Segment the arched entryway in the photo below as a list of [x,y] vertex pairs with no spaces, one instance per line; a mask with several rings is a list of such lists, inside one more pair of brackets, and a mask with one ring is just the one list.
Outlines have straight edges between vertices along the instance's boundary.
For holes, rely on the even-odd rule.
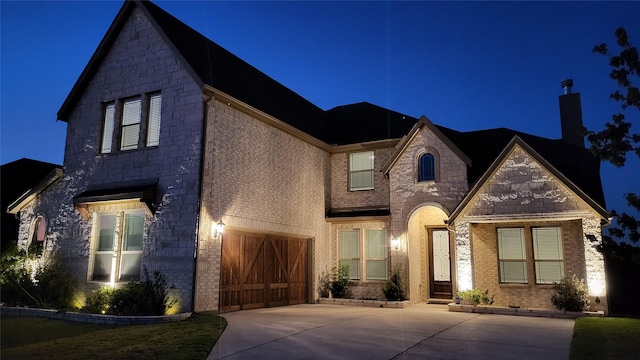
[[409,217],[408,225],[409,259],[411,299],[418,302],[428,301],[432,302],[441,301],[448,301],[454,298],[453,292],[455,288],[454,279],[454,255],[453,236],[447,228],[446,222],[449,214],[438,204],[426,204],[415,209]]

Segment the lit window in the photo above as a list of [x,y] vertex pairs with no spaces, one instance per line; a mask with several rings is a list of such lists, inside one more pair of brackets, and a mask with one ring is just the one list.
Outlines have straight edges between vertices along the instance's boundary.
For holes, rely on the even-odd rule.
[[419,161],[419,181],[435,181],[435,160],[434,155],[430,153],[427,153],[420,156]]
[[348,230],[346,231],[340,231],[339,236],[339,262],[341,267],[345,265],[349,265],[349,275],[350,279],[360,279],[360,230]]
[[564,275],[564,268],[562,242],[560,227],[547,227],[545,228],[532,228],[532,235],[535,265],[536,279],[536,283],[543,284],[549,284],[560,281]]
[[526,250],[525,251],[524,229],[520,228],[504,228],[498,230],[498,243],[500,279],[500,283],[527,283]]
[[350,154],[349,171],[349,191],[370,190],[374,189],[374,155],[373,151],[368,151]]
[[365,242],[366,244],[366,268],[367,280],[383,280],[387,279],[387,254],[388,252],[386,244],[386,230],[367,230]]
[[145,215],[143,211],[129,211],[113,213],[97,213],[97,219],[93,250],[93,264],[90,268],[90,280],[112,282],[135,280],[139,279],[141,263]]

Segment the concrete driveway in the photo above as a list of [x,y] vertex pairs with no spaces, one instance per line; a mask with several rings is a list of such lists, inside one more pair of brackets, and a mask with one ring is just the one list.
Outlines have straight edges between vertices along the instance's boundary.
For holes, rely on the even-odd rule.
[[404,309],[372,308],[313,304],[252,310],[223,314],[228,321],[228,326],[207,359],[444,359],[468,359],[472,358],[491,359],[568,359],[575,320],[447,312],[447,305],[434,305],[420,304]]

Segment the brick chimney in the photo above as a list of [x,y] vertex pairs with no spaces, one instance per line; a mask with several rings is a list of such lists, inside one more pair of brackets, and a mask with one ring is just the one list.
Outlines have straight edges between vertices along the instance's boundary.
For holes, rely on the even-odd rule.
[[579,93],[572,93],[573,79],[566,79],[561,82],[561,85],[564,89],[564,95],[559,96],[560,115],[562,134],[562,139],[567,143],[584,148],[584,135],[580,132],[583,126],[580,95]]

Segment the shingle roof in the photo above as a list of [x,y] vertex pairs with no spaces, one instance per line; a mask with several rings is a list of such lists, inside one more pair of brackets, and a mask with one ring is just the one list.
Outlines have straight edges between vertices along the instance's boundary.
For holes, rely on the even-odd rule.
[[441,126],[437,127],[466,154],[471,157],[473,166],[469,168],[467,176],[469,184],[475,183],[484,173],[496,158],[515,136],[519,137],[570,180],[579,187],[590,197],[605,208],[605,200],[600,177],[600,161],[587,150],[568,144],[562,140],[552,140],[504,128],[491,129],[467,132],[460,132]]
[[406,135],[411,129],[418,119],[366,102],[340,106],[328,110],[325,114],[327,125],[330,130],[326,141],[330,144],[341,145],[380,140],[400,138]]
[[[364,102],[341,106],[325,111],[310,102],[223,48],[149,1],[124,2],[125,3],[90,61],[62,106],[58,114],[58,118],[65,121],[89,80],[98,67],[118,32],[135,6],[141,6],[183,59],[201,85],[209,85],[326,143],[340,145],[400,138],[406,135],[419,119]],[[442,133],[473,161],[469,169],[468,180],[470,184],[478,180],[516,134],[583,190],[595,201],[604,206],[604,197],[599,174],[600,162],[586,150],[569,145],[560,140],[551,140],[503,128],[468,132],[461,132],[438,126]]]
[[142,4],[155,20],[167,37],[195,72],[202,82],[228,94],[309,134],[321,140],[325,138],[326,130],[322,120],[322,110],[318,107],[302,97],[199,33],[151,2],[144,1],[139,4]]

